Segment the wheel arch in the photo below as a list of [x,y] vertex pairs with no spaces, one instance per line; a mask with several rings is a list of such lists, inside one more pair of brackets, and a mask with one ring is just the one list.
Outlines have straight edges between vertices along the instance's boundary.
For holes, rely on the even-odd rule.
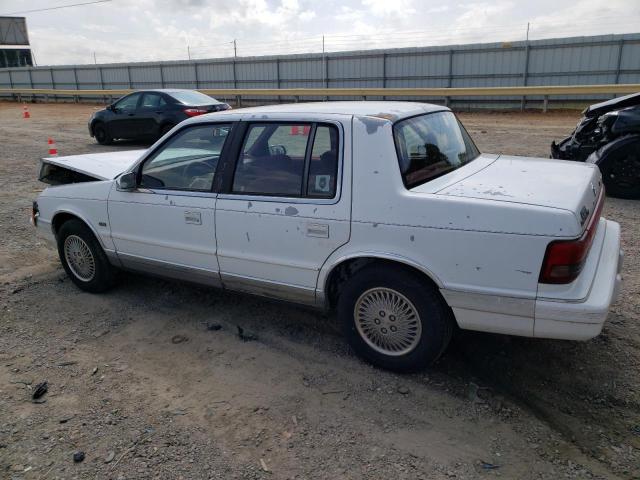
[[107,129],[106,124],[106,123],[104,120],[97,118],[98,119],[93,119],[90,124],[90,132],[91,136],[95,136],[95,126],[98,124],[103,124]]
[[106,248],[104,244],[101,237],[91,223],[89,222],[76,212],[68,210],[60,210],[56,211],[51,220],[51,226],[54,236],[57,238],[60,227],[66,222],[70,220],[74,219],[78,220],[87,226],[91,231],[103,249]]
[[631,134],[622,136],[608,143],[590,155],[587,160],[587,163],[592,163],[598,166],[602,170],[606,168],[612,159],[614,154],[617,153],[618,149],[623,148],[631,144],[640,143],[640,134]]
[[375,263],[392,267],[401,268],[432,284],[439,289],[442,288],[442,282],[434,273],[424,266],[405,257],[393,254],[378,252],[361,252],[339,257],[328,266],[326,264],[321,271],[318,283],[319,289],[319,296],[318,303],[328,309],[332,309],[336,306],[340,286],[362,268]]

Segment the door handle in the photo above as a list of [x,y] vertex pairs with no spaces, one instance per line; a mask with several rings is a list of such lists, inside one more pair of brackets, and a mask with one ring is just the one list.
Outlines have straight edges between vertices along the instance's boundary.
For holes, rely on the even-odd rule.
[[306,224],[306,236],[320,238],[329,238],[329,225],[325,224],[311,223]]

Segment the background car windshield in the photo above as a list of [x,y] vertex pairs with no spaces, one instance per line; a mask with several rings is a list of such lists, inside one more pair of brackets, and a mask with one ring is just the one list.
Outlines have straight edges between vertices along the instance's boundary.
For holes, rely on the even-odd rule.
[[203,105],[216,104],[220,102],[213,98],[199,92],[195,91],[180,91],[178,92],[170,92],[170,95],[181,103],[187,105]]
[[480,153],[469,136],[452,112],[447,111],[429,114],[411,118],[397,123],[394,127],[394,135],[400,168],[405,186],[411,188],[443,175],[454,170],[476,158]]

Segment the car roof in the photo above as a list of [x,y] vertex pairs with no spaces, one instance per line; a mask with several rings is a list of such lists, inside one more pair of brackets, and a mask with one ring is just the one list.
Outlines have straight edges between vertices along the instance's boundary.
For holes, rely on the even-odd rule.
[[143,90],[136,90],[136,92],[158,92],[169,93],[190,92],[196,91],[198,90],[188,89],[145,89]]
[[301,113],[308,114],[332,114],[377,117],[392,121],[396,121],[403,118],[439,111],[450,111],[447,107],[439,105],[415,102],[383,101],[329,101],[325,102],[314,102],[268,105],[216,112],[216,116],[238,113],[247,114]]

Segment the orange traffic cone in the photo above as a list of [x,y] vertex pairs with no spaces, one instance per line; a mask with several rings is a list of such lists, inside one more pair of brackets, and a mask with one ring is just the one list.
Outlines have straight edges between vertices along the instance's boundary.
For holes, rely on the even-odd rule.
[[48,137],[48,154],[50,157],[54,156],[58,156],[58,154],[55,142],[52,138]]
[[28,119],[30,118],[30,114],[28,110],[28,108],[26,104],[24,104],[23,107],[23,119]]

